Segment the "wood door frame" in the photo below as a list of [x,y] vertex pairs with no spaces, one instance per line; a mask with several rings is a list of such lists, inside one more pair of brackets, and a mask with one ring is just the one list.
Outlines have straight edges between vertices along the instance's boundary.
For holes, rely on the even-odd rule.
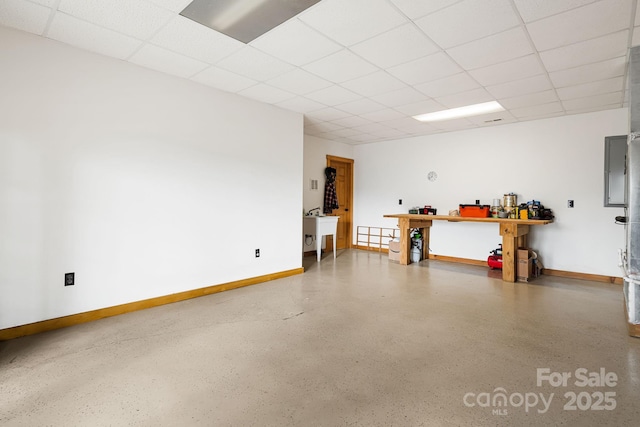
[[[341,162],[349,164],[349,173],[350,177],[349,190],[349,195],[348,195],[351,205],[348,212],[349,224],[347,228],[346,232],[348,236],[346,249],[351,249],[353,246],[353,206],[354,198],[353,200],[354,180],[354,160],[347,158],[330,155],[326,155],[326,164],[329,168],[331,161]],[[327,246],[329,246],[329,242],[327,242]],[[328,238],[331,236],[327,236]]]

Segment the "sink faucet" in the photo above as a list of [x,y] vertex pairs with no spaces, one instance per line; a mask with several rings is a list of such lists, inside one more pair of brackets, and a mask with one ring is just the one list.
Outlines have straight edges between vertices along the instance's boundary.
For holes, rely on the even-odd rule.
[[315,214],[317,215],[319,214],[320,208],[321,207],[317,207],[312,209],[307,212],[306,216],[312,216],[312,212],[315,211],[319,211]]

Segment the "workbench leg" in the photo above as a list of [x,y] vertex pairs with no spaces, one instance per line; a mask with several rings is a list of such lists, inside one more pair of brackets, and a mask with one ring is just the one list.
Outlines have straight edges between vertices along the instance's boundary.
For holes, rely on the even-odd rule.
[[517,248],[515,249],[524,248],[528,248],[528,234],[524,234],[526,235],[519,236],[517,240]]
[[516,276],[516,256],[515,258],[516,250],[516,238],[508,236],[503,236],[502,251],[502,256],[503,264],[502,268],[503,276],[503,280],[510,282],[515,282]]
[[423,240],[422,255],[422,259],[424,260],[428,260],[429,258],[429,249],[430,231],[430,227],[425,227],[420,229],[420,231],[422,235]]
[[398,223],[398,227],[400,231],[400,256],[399,263],[402,265],[406,265],[410,264],[410,260],[411,240],[410,234],[411,230],[409,224],[409,218],[399,218]]
[[500,234],[502,238],[503,276],[503,281],[516,282],[517,263],[517,259],[516,255],[519,244],[526,244],[527,240],[527,236],[529,229],[529,225],[521,225],[510,223],[500,223]]

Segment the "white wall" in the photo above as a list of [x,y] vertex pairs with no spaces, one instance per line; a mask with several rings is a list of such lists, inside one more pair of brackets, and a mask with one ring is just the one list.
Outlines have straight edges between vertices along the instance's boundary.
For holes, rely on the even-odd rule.
[[[592,113],[364,145],[355,146],[355,200],[354,225],[395,227],[397,220],[383,218],[383,214],[406,213],[410,206],[430,204],[444,215],[462,203],[471,204],[478,198],[484,205],[508,192],[517,192],[519,203],[535,199],[553,210],[556,218],[553,224],[534,227],[530,235],[530,247],[537,251],[547,268],[603,275],[621,276],[617,266],[617,249],[624,247],[624,228],[614,224],[614,216],[623,215],[623,208],[603,208],[604,136],[625,135],[628,131],[628,109],[618,109]],[[501,241],[496,224],[450,223],[439,221],[432,226],[430,246],[433,254],[484,260]],[[427,180],[428,171],[436,171],[439,177],[434,183]],[[567,208],[567,199],[575,199],[575,209]],[[397,205],[401,197],[404,205]]]
[[[308,135],[304,135],[304,186],[303,199],[304,213],[312,209],[318,207],[322,210],[324,202],[325,169],[327,164],[327,155],[353,159],[354,151],[352,146],[340,142],[328,140],[313,136]],[[316,251],[316,242],[308,238],[303,244],[303,251]],[[318,190],[311,190],[310,182],[312,179],[318,181]]]
[[[302,198],[303,121],[300,115],[67,46],[26,33],[0,28],[0,295],[0,329],[124,303],[301,267],[300,241]],[[65,272],[76,272],[76,286],[63,287]],[[254,258],[255,248],[261,248],[261,258]]]

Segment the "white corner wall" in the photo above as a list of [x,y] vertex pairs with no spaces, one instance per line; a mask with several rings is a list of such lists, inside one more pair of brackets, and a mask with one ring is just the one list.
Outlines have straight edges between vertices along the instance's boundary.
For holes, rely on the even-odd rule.
[[[318,207],[322,210],[324,202],[324,195],[325,175],[324,171],[327,166],[327,155],[353,159],[354,151],[353,146],[339,142],[325,139],[308,135],[304,135],[304,169],[303,214],[314,208]],[[316,251],[316,242],[309,239],[303,243],[303,252]],[[311,180],[318,180],[318,190],[312,190],[311,188]]]
[[[485,205],[509,192],[517,193],[519,203],[538,199],[555,213],[555,223],[543,226],[534,226],[531,232],[529,246],[538,252],[546,268],[611,276],[621,276],[617,264],[617,249],[624,247],[624,227],[614,224],[614,216],[625,214],[622,208],[604,207],[604,137],[612,135],[626,135],[628,131],[628,109],[618,109],[521,123],[356,146],[354,226],[361,225],[396,227],[397,220],[384,218],[383,214],[404,213],[413,205],[431,205],[444,215],[461,204],[473,204],[477,198]],[[482,260],[501,242],[497,225],[437,221],[432,228],[430,246],[433,254]],[[439,177],[434,183],[427,180],[428,171],[436,171]],[[575,199],[575,209],[567,208],[567,199]],[[401,197],[403,206],[397,205]]]
[[[0,263],[0,329],[86,311],[301,267],[300,244],[302,218],[303,116],[283,110],[18,31],[0,28]],[[64,273],[75,272],[76,286],[64,287]],[[261,258],[254,258],[255,248],[261,248]]]

